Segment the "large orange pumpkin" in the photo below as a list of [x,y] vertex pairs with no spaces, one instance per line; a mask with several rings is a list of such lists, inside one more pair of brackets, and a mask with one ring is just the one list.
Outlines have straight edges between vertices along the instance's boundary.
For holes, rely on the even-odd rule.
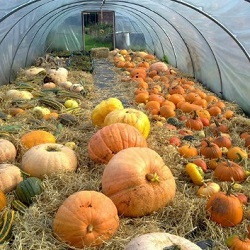
[[110,199],[102,193],[94,191],[79,191],[69,196],[58,209],[53,222],[53,234],[60,240],[67,243],[71,246],[82,249],[89,246],[93,247],[101,245],[112,237],[119,227],[119,219],[116,207]]
[[174,198],[176,190],[176,185],[175,180],[169,168],[165,164],[163,160],[157,152],[149,148],[133,147],[119,151],[109,162],[104,169],[102,179],[102,190],[104,194],[111,198],[118,210],[119,214],[129,217],[137,217],[149,214],[169,204]]
[[123,149],[130,147],[147,147],[147,143],[145,138],[142,135],[139,130],[135,128],[135,127],[125,123],[115,123],[104,127],[95,133],[90,139],[88,146],[88,154],[91,159],[96,162],[99,163],[107,164],[112,157],[117,153]]

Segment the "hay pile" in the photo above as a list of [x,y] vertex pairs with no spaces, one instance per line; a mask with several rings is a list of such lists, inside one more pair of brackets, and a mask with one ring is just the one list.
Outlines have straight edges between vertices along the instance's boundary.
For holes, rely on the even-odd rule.
[[[24,215],[16,214],[13,230],[14,237],[9,244],[4,244],[1,249],[11,250],[24,249],[35,250],[39,249],[46,250],[68,250],[69,246],[55,239],[52,233],[52,222],[58,208],[68,196],[80,190],[92,190],[101,191],[101,177],[104,165],[98,165],[91,161],[87,154],[87,145],[90,137],[98,130],[92,126],[90,118],[91,112],[95,105],[105,98],[121,95],[124,102],[130,103],[132,107],[139,109],[143,107],[137,105],[133,102],[134,94],[134,83],[121,81],[122,77],[121,69],[113,69],[116,76],[116,85],[112,85],[110,90],[97,88],[94,84],[91,74],[77,71],[69,71],[69,80],[73,82],[84,81],[88,87],[88,95],[83,96],[79,95],[75,96],[81,101],[81,113],[77,115],[77,120],[74,126],[63,126],[59,132],[57,121],[46,121],[34,118],[31,114],[27,113],[19,118],[10,118],[0,126],[0,136],[11,140],[18,147],[18,155],[15,165],[19,165],[24,150],[19,143],[20,135],[32,129],[44,129],[53,133],[57,132],[57,142],[63,144],[69,141],[75,142],[77,146],[75,150],[78,158],[79,167],[76,173],[62,173],[43,179],[43,193],[36,197],[34,204],[30,206]],[[100,249],[117,250],[122,249],[131,239],[137,235],[152,232],[166,232],[185,237],[194,242],[207,239],[211,239],[214,243],[214,249],[220,250],[227,249],[225,245],[225,239],[233,234],[246,235],[246,227],[249,223],[247,218],[238,226],[231,228],[222,228],[208,219],[205,212],[206,199],[199,198],[195,195],[198,187],[194,185],[184,171],[185,159],[181,158],[176,148],[168,144],[168,139],[177,132],[158,125],[156,120],[151,119],[151,132],[147,140],[149,147],[158,152],[172,172],[175,177],[177,186],[177,194],[172,204],[150,215],[139,218],[120,218],[120,226],[118,231],[112,239],[104,244]],[[228,103],[238,114],[230,121],[230,128],[234,145],[242,146],[242,142],[239,138],[239,133],[246,131],[250,132],[250,120],[243,116],[239,108],[233,104]],[[0,109],[5,110],[10,104],[3,99],[5,91],[14,87],[19,82],[25,82],[33,85],[35,92],[39,92],[44,75],[41,74],[32,79],[26,79],[21,73],[13,84],[1,87],[0,102]],[[244,193],[248,194],[250,190],[249,179],[244,184]],[[14,197],[14,193],[8,193],[9,205]],[[6,126],[13,129],[9,131],[1,131],[1,127]],[[206,179],[212,178],[211,173],[206,173]],[[247,205],[244,211],[249,211]]]

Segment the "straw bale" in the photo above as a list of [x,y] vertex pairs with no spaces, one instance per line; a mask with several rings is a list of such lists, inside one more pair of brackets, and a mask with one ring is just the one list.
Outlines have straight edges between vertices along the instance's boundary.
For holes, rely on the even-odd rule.
[[100,47],[98,48],[92,48],[91,51],[91,56],[94,58],[108,58],[109,54],[109,48],[104,47]]

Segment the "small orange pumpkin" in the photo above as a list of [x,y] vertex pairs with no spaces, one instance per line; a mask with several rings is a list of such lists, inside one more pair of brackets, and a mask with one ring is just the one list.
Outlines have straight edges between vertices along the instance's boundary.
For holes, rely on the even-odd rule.
[[181,153],[179,154],[185,158],[189,158],[194,157],[198,155],[198,151],[196,147],[189,145],[185,145],[187,144],[183,145],[180,148],[179,146],[178,152]]
[[29,149],[34,146],[45,143],[55,143],[56,141],[56,140],[55,136],[51,133],[46,131],[40,130],[35,130],[28,132],[21,136],[20,141],[22,145],[23,146],[28,149]]
[[227,191],[228,192],[225,192],[221,191],[214,194],[210,197],[206,205],[206,210],[208,213],[210,219],[223,227],[230,227],[235,226],[242,222],[243,216],[243,206],[242,204],[237,197],[231,193],[231,185],[230,185]]
[[248,238],[243,238],[236,235],[233,235],[228,238],[227,237],[226,243],[227,247],[231,250],[249,250],[250,248],[250,239]]
[[214,177],[219,180],[222,181],[235,181],[242,182],[247,178],[245,170],[239,165],[236,163],[228,160],[226,161],[220,161],[214,171]]
[[194,112],[194,114],[192,118],[187,119],[186,123],[185,123],[187,128],[192,129],[198,131],[202,130],[203,128],[203,124],[196,112]]
[[201,155],[202,155],[206,158],[213,159],[217,158],[221,158],[222,156],[222,151],[218,145],[209,141],[210,140],[204,140],[205,143],[203,145],[200,150]]

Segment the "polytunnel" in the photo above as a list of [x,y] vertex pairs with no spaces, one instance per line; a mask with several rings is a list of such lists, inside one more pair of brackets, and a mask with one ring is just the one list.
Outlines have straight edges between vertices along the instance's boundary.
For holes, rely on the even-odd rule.
[[13,250],[57,250],[81,249],[122,250],[162,250],[179,249],[202,250],[249,249],[250,239],[250,100],[250,0],[140,0],[0,0],[0,213],[0,249]]
[[[2,55],[0,80],[1,84],[10,83],[18,69],[31,65],[35,58],[45,54],[50,45],[46,42],[52,31],[52,36],[59,36],[70,50],[83,49],[82,26],[81,14],[85,11],[115,11],[115,32],[127,32],[142,33],[145,40],[145,49],[160,58],[167,55],[170,64],[184,72],[194,77],[204,85],[222,98],[238,104],[249,115],[250,105],[248,98],[250,92],[249,77],[250,72],[249,55],[250,47],[249,38],[250,8],[249,1],[237,0],[220,2],[216,1],[179,1],[175,0],[167,1],[111,1],[107,0],[99,1],[49,1],[38,0],[34,1],[1,1],[0,20],[0,50]],[[71,17],[75,17],[75,23],[64,22]],[[73,26],[78,28],[73,30]]]

